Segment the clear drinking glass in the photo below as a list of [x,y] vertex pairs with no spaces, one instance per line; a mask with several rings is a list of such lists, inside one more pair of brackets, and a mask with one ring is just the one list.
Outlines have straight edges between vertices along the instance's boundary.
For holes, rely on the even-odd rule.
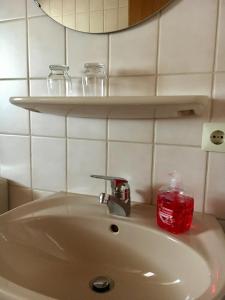
[[67,96],[71,95],[72,91],[72,82],[70,77],[68,73],[69,69],[69,66],[61,65],[49,65],[50,73],[48,76],[47,81],[48,92],[49,96]]
[[85,63],[84,66],[84,72],[82,78],[83,95],[86,96],[106,96],[107,94],[107,78],[104,64],[96,63]]

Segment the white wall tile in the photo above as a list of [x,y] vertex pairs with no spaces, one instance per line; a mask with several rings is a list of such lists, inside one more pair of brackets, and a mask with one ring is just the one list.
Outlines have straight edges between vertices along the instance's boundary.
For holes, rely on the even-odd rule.
[[109,140],[126,141],[141,142],[148,143],[152,143],[153,141],[153,124],[152,120],[109,120]]
[[21,136],[5,135],[0,135],[0,150],[1,172],[1,176],[9,180],[12,185],[18,185],[26,187],[30,187],[31,183],[30,170],[30,137]]
[[66,176],[65,172],[66,168],[66,144],[65,139],[50,138],[46,138],[32,137],[32,170],[33,188],[38,189],[45,190],[58,191],[62,191],[66,189]]
[[6,22],[0,23],[0,35],[1,39],[0,48],[0,78],[23,78],[27,76],[27,65],[26,52],[27,54],[26,45],[26,20],[14,20],[16,21]]
[[215,46],[214,39],[215,41],[216,28],[217,6],[218,1],[206,0],[184,0],[182,1],[176,1],[173,6],[163,11],[160,24],[159,57],[159,72],[162,73],[201,72],[212,72]]
[[46,16],[34,18],[29,20],[29,50],[30,55],[29,59],[30,67],[30,71],[31,77],[47,77],[49,72],[49,68],[48,68],[50,64],[65,64],[65,60],[64,32],[64,28]]
[[135,75],[154,74],[156,70],[157,37],[157,18],[154,18],[138,26],[131,28],[124,35],[124,31],[120,32],[114,33],[110,35],[110,75]]
[[[59,137],[65,137],[65,130],[66,126],[65,121],[65,117],[61,116],[54,116],[56,115],[37,113],[31,112],[31,134],[34,135],[46,136]],[[31,96],[45,96],[48,94],[47,91],[47,84],[46,80],[31,80],[30,83],[30,92]]]
[[19,18],[25,18],[26,12],[26,1],[24,0],[0,0],[0,8],[1,6],[0,13],[0,21],[7,20],[9,20]]
[[199,148],[183,147],[157,145],[155,149],[154,176],[153,178],[154,182],[154,191],[156,192],[160,186],[164,185],[168,185],[169,176],[168,175],[170,172],[176,170],[181,176],[183,184],[185,189],[194,196],[195,204],[195,211],[202,211],[203,206],[204,202],[204,189],[206,166],[206,153]]
[[96,141],[68,140],[68,191],[77,193],[98,195],[105,190],[104,181],[102,180],[97,180],[90,177],[91,174],[105,175],[106,151],[106,142]]
[[[208,121],[209,111],[203,116],[198,118],[184,119],[172,119],[156,120],[156,142],[159,143],[175,144],[186,145],[201,145],[202,129],[203,123]],[[206,95],[210,96],[211,90],[211,83],[212,79],[211,74],[194,74],[192,75],[178,75],[160,76],[158,80],[158,95]]]
[[109,95],[112,96],[144,96],[155,95],[155,77],[153,76],[131,76],[129,77],[125,76],[123,77],[111,77],[109,80]]
[[95,119],[83,118],[69,117],[67,123],[67,136],[71,138],[78,138],[97,139],[106,139],[106,119]]
[[217,47],[216,66],[216,71],[225,71],[225,0],[220,0],[219,20],[218,35]]
[[150,189],[151,177],[152,151],[152,146],[145,144],[126,143],[118,142],[109,142],[108,167],[108,175],[113,176],[118,176],[127,179],[129,182],[131,190],[131,197],[132,201],[143,202],[151,202],[150,196],[151,187]]
[[206,212],[214,214],[218,217],[225,219],[225,185],[224,181],[225,175],[225,154],[223,153],[211,153],[210,152],[209,157],[208,176],[207,181],[206,204]]
[[67,43],[68,51],[68,63],[70,67],[70,72],[72,76],[76,76],[80,77],[82,75],[84,63],[89,62],[96,62],[103,63],[107,67],[108,39],[107,35],[103,34],[99,35],[93,34],[86,34],[74,31],[67,29],[68,37],[68,45]]
[[34,17],[44,15],[43,9],[42,11],[35,2],[34,0],[27,0],[27,11],[28,17]]
[[9,209],[12,209],[27,203],[33,200],[32,195],[32,191],[31,189],[23,188],[17,186],[9,185]]
[[216,73],[215,76],[214,90],[213,109],[212,121],[215,122],[224,122],[225,120],[225,73]]
[[[153,138],[153,120],[109,120],[109,139],[112,140],[125,141],[129,141],[144,142],[151,143]],[[111,77],[109,83],[109,94],[112,96],[118,95],[129,96],[143,95],[141,96],[154,95],[155,93],[155,76],[134,76],[132,77]]]
[[9,103],[9,98],[15,96],[27,96],[27,80],[0,80],[0,99],[1,103],[0,108],[0,132],[3,133],[25,134],[29,134],[29,112],[23,109],[17,107]]

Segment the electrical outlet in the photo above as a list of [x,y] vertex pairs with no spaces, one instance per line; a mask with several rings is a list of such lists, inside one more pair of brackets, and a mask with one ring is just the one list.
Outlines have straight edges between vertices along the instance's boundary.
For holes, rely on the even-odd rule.
[[203,127],[202,144],[202,149],[206,151],[217,152],[225,152],[225,123],[205,123]]

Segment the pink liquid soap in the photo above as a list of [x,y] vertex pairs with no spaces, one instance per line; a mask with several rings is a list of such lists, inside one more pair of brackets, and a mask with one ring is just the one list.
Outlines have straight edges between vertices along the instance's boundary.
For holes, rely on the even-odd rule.
[[190,196],[183,194],[180,190],[172,189],[174,190],[163,191],[159,191],[157,198],[157,224],[162,228],[172,233],[177,234],[182,233],[189,230],[192,223],[193,212],[194,208],[194,199]]

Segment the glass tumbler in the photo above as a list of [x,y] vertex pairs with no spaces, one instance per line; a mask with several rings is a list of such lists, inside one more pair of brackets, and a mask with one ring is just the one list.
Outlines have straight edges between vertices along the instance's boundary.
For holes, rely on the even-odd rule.
[[51,96],[67,96],[71,95],[72,91],[72,82],[70,77],[68,73],[69,69],[69,66],[61,65],[50,65],[49,68],[50,69],[50,73],[47,78],[48,95]]
[[83,96],[106,96],[107,94],[107,78],[104,64],[96,63],[85,63],[84,66],[84,70],[82,78]]

